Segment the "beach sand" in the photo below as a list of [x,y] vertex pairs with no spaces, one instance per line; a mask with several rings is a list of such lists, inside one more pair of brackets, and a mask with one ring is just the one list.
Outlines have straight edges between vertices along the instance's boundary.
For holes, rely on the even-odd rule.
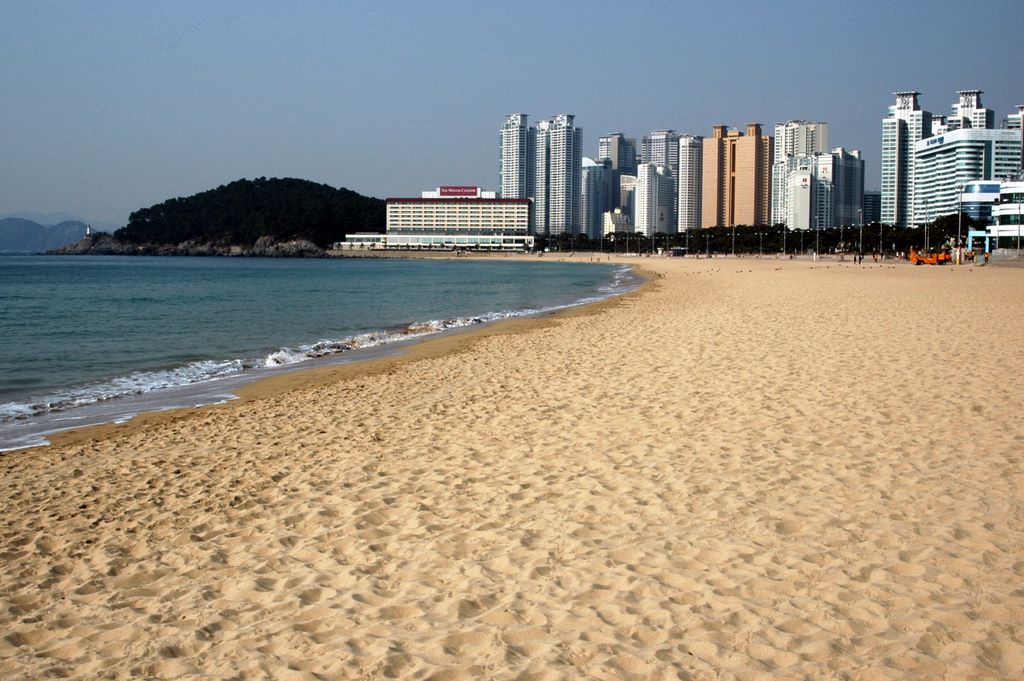
[[62,438],[55,446],[0,457],[0,678],[463,679],[1024,679],[1024,275],[1015,269],[803,262],[771,259],[641,259],[653,282],[639,293],[574,313],[510,322],[421,344],[401,358],[298,374],[247,389],[245,399],[224,406],[151,416]]

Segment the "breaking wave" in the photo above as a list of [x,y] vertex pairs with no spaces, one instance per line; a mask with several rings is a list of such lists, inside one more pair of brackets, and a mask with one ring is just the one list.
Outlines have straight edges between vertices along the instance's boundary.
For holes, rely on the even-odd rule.
[[280,367],[340,354],[363,348],[369,348],[440,333],[450,330],[511,318],[553,311],[604,299],[633,287],[639,282],[628,266],[616,269],[612,280],[598,289],[596,295],[578,300],[573,303],[540,309],[527,309],[489,313],[483,315],[417,322],[399,330],[370,332],[340,339],[326,339],[294,347],[282,347],[262,357],[199,361],[164,370],[135,372],[128,375],[57,391],[24,401],[0,404],[0,424],[29,420],[43,415],[135,395],[143,395],[170,388],[216,381],[265,368]]

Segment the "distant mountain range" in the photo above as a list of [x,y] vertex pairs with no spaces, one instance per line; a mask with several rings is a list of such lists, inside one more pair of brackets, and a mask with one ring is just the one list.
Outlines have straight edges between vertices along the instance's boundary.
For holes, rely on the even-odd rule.
[[86,233],[88,225],[81,221],[65,221],[52,225],[44,225],[29,219],[11,217],[0,219],[0,253],[42,253],[82,239]]
[[9,212],[0,214],[0,219],[11,218],[17,218],[32,221],[45,226],[52,226],[64,222],[81,222],[91,226],[94,232],[107,232],[111,233],[122,225],[92,220],[82,216],[64,212],[41,213],[27,212]]

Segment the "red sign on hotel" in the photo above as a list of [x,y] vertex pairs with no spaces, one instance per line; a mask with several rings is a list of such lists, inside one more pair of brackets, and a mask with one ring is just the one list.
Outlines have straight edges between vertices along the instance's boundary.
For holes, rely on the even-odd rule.
[[476,197],[479,190],[477,186],[442,186],[440,189],[440,196],[445,197]]

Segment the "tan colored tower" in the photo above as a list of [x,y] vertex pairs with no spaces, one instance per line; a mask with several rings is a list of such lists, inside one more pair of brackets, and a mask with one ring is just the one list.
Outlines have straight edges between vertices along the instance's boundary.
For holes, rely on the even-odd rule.
[[702,227],[767,224],[770,217],[770,198],[773,137],[761,135],[761,126],[757,123],[749,123],[746,136],[735,130],[727,131],[724,125],[713,126],[713,135],[703,141]]

